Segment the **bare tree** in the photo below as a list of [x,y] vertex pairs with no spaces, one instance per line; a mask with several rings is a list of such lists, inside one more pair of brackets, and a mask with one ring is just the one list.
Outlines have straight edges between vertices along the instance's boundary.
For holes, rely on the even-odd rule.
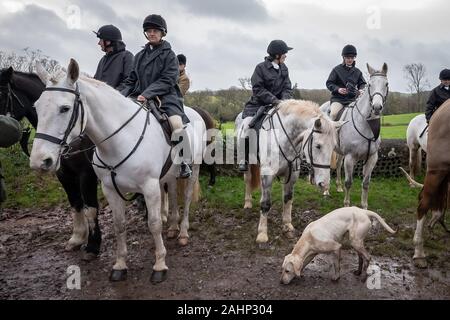
[[62,69],[58,61],[52,59],[48,56],[43,54],[41,50],[33,50],[27,47],[23,49],[24,54],[18,54],[15,52],[6,52],[0,51],[0,69],[12,67],[15,71],[32,72],[37,61],[40,61],[43,66],[49,73],[53,73],[56,71]]
[[421,63],[412,63],[404,66],[403,71],[406,78],[408,82],[408,88],[412,94],[416,94],[416,111],[419,112],[423,111],[422,104],[422,100],[423,93],[429,84],[426,78],[426,67]]
[[241,78],[238,79],[238,80],[242,88],[242,89],[247,90],[252,89],[251,78],[245,77]]

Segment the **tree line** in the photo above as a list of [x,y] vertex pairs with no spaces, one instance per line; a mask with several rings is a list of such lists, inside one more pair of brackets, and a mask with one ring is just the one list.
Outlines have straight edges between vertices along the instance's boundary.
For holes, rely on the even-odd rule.
[[[250,98],[252,94],[251,87],[251,81],[249,77],[237,78],[238,86],[233,86],[228,89],[216,90],[202,90],[188,93],[185,98],[185,105],[201,107],[209,112],[220,122],[234,121],[236,117],[243,109],[245,104]],[[426,78],[426,67],[421,63],[412,63],[404,66],[403,70],[406,81],[406,85],[411,93],[390,92],[385,110],[383,111],[384,115],[418,112],[424,112],[425,108],[425,103],[429,93],[429,84]],[[29,48],[25,48],[20,53],[0,51],[0,70],[12,66],[16,71],[32,72],[36,61],[40,61],[46,70],[51,73],[62,68],[60,63],[46,55],[40,50],[33,50]],[[299,89],[296,82],[293,87],[295,99],[311,100],[319,104],[322,104],[330,99],[330,92],[325,89]]]

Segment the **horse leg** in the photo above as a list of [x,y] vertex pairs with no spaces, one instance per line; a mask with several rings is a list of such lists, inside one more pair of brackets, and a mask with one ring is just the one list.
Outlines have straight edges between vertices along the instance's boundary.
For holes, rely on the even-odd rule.
[[[416,179],[415,178],[419,171],[420,172],[419,160],[419,156],[421,156],[420,147],[416,145],[411,145],[413,146],[408,146],[409,148],[409,159],[410,175],[412,179]],[[414,187],[415,186],[411,183],[410,182],[410,187]]]
[[291,211],[292,213],[293,193],[293,188],[297,179],[293,174],[289,182],[283,186],[283,210],[282,221],[283,225],[282,227],[284,234],[290,239],[294,238],[294,232],[295,230],[292,224],[292,218]]
[[413,261],[415,266],[421,268],[427,268],[427,263],[423,245],[424,241],[423,237],[423,233],[426,215],[431,205],[431,199],[438,193],[440,185],[445,178],[447,177],[440,172],[435,173],[427,172],[424,187],[420,195],[419,204],[417,210],[417,223],[415,233],[413,240],[415,247],[415,252],[413,257]]
[[110,274],[110,281],[116,282],[126,280],[127,276],[127,269],[126,260],[127,256],[126,233],[125,203],[119,195],[114,188],[106,187],[102,182],[102,189],[112,211],[115,235],[116,235],[116,261],[114,265]]
[[344,156],[339,154],[337,154],[336,167],[336,180],[337,192],[341,193],[344,192],[342,185],[342,166],[344,158]]
[[169,214],[169,203],[168,186],[169,185],[165,184],[164,185],[160,187],[161,195],[161,218],[163,223],[167,223]]
[[209,165],[208,164],[208,169],[210,174],[210,178],[208,183],[208,187],[212,188],[215,185],[216,181],[216,177],[217,173],[216,170],[216,166],[214,162],[213,164]]
[[190,205],[193,198],[193,194],[195,186],[198,181],[200,166],[198,165],[193,165],[192,171],[193,170],[191,178],[187,181],[187,186],[184,191],[184,198],[183,217],[181,223],[181,228],[179,236],[178,241],[181,246],[185,246],[188,244],[189,234],[188,236],[189,223],[189,219]]
[[154,284],[162,282],[166,279],[168,267],[165,262],[166,250],[163,242],[162,233],[162,224],[160,211],[161,201],[161,193],[158,179],[150,179],[145,186],[144,191],[145,200],[149,211],[148,224],[149,228],[154,240],[155,246],[155,263],[153,266],[153,271],[151,277],[151,282]]
[[245,200],[244,209],[252,209],[252,203],[253,199],[252,199],[251,180],[251,170],[248,170],[248,171],[244,173],[245,191]]
[[349,207],[351,202],[350,199],[350,190],[352,185],[353,179],[353,173],[355,161],[351,155],[347,155],[344,160],[345,182],[345,194],[344,205],[345,207]]
[[80,186],[82,195],[85,203],[87,207],[85,213],[88,223],[89,229],[88,242],[85,251],[83,255],[83,259],[88,261],[98,256],[100,251],[101,241],[101,236],[102,238],[100,227],[98,221],[98,209],[99,207],[97,195],[97,184],[98,180],[96,175],[91,166],[85,169],[87,170],[81,176],[81,182]]
[[65,248],[67,251],[78,250],[82,245],[87,244],[89,232],[88,222],[85,215],[84,205],[80,191],[80,179],[78,175],[74,174],[69,174],[67,169],[63,166],[56,173],[58,179],[62,185],[68,197],[69,202],[73,210],[72,212],[73,222],[73,230],[72,235]]
[[256,242],[260,244],[266,243],[268,242],[267,225],[267,219],[269,212],[271,208],[271,191],[273,179],[273,176],[266,175],[261,177],[262,194],[260,202],[261,208],[260,215],[260,219],[258,227],[258,233],[257,237]]
[[[177,236],[179,229],[178,223],[179,223],[178,197],[177,189],[179,182],[175,179],[171,180],[173,181],[167,183],[167,192],[164,194],[168,196],[169,209],[168,222],[169,228],[168,226],[167,236],[170,240]],[[162,202],[165,203],[166,199]],[[184,183],[184,180],[181,182]]]
[[376,151],[375,153],[369,156],[369,158],[363,168],[363,178],[362,187],[361,204],[362,208],[367,210],[368,206],[368,194],[371,177],[371,174],[377,162],[378,158],[378,154]]

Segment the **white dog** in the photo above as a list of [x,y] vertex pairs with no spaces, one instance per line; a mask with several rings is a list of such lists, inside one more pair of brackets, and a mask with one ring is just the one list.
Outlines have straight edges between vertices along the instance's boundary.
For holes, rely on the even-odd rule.
[[397,232],[390,228],[382,218],[377,213],[355,207],[347,207],[335,210],[327,214],[321,218],[310,223],[305,229],[301,237],[290,254],[285,257],[282,267],[282,273],[281,282],[286,285],[296,276],[300,276],[302,271],[312,260],[318,253],[332,253],[334,256],[334,272],[333,281],[337,281],[340,276],[340,258],[341,242],[344,236],[348,231],[350,241],[353,248],[357,251],[359,258],[359,264],[358,269],[354,273],[359,276],[363,273],[362,281],[366,281],[370,256],[364,247],[364,240],[371,227],[371,222],[370,218],[376,218],[383,227],[388,231],[393,234]]

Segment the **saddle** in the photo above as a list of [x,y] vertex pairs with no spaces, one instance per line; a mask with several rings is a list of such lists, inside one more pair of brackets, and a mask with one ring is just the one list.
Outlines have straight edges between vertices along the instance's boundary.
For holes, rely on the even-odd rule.
[[147,110],[149,110],[155,117],[161,126],[163,130],[166,140],[169,145],[172,145],[171,137],[173,132],[173,129],[171,125],[168,117],[166,113],[162,112],[160,108],[156,106],[155,102],[152,100],[147,102],[145,106]]

